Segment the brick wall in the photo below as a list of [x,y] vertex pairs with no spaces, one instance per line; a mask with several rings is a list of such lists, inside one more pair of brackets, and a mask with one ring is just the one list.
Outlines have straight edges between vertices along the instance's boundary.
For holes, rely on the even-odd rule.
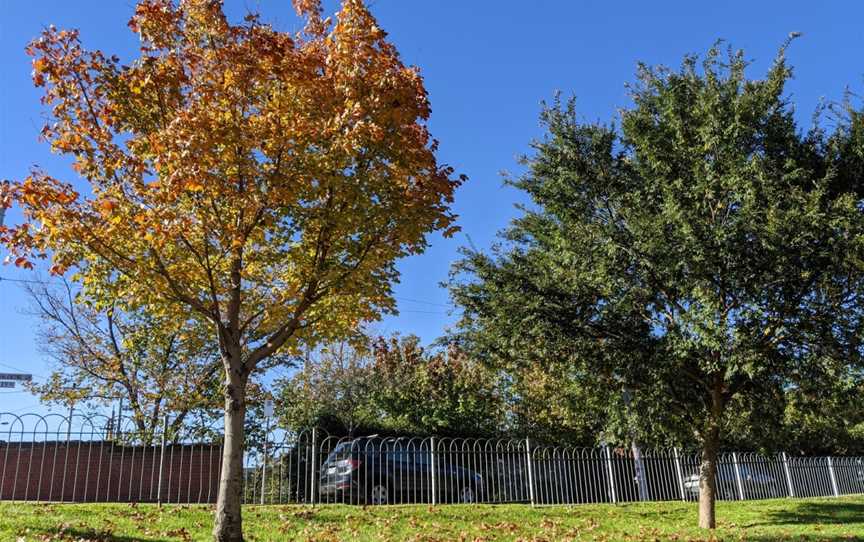
[[[160,446],[126,446],[106,441],[88,441],[50,442],[30,443],[0,443],[0,500],[29,500],[83,502],[153,502],[157,500],[159,480]],[[164,454],[162,478],[162,501],[184,503],[215,503],[218,487],[222,446],[207,444],[189,445],[167,445]]]

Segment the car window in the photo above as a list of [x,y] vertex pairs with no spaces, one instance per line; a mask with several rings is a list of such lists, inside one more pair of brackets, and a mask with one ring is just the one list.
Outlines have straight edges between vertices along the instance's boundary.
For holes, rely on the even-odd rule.
[[429,464],[429,455],[428,451],[410,449],[412,450],[403,450],[405,449],[389,453],[393,460],[409,464]]
[[430,454],[428,450],[418,450],[412,454],[416,462],[422,464],[431,464],[431,459]]

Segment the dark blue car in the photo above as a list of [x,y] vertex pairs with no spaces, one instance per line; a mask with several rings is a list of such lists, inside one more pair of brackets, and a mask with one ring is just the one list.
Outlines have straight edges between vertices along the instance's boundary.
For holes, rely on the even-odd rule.
[[319,495],[322,502],[334,502],[364,504],[401,504],[433,502],[433,479],[434,483],[435,502],[455,502],[470,503],[479,501],[483,486],[481,475],[465,466],[456,464],[460,458],[444,453],[435,455],[434,460],[428,449],[403,446],[397,441],[382,441],[377,439],[363,438],[343,442],[335,447],[321,466],[319,478]]

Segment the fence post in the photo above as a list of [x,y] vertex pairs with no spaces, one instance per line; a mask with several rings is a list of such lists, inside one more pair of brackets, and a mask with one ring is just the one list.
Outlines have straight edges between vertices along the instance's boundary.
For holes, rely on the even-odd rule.
[[267,440],[269,428],[269,418],[265,415],[265,424],[262,448],[262,474],[261,491],[260,504],[265,505],[266,479],[267,451]]
[[832,457],[828,455],[827,461],[832,489],[835,497],[839,497],[838,485],[836,479],[835,471],[834,469]]
[[674,446],[673,451],[674,461],[676,473],[677,474],[678,486],[681,500],[685,501],[683,474],[679,457],[678,448]]
[[312,448],[311,455],[311,464],[310,471],[311,475],[310,486],[310,501],[313,506],[317,503],[317,472],[318,468],[317,459],[317,430],[314,426],[312,429],[312,439],[311,444]]
[[738,491],[739,500],[744,500],[743,486],[740,473],[739,464],[736,451],[732,453],[733,461],[733,467],[734,465],[736,483]]
[[166,437],[168,421],[168,415],[166,414],[163,419],[163,428],[161,438],[158,476],[157,495],[157,502],[160,508],[162,504],[162,490],[163,480],[164,460],[164,456],[166,444]]
[[782,451],[782,460],[786,479],[787,483],[788,495],[791,499],[795,497],[788,461],[786,453]]
[[610,498],[612,503],[617,503],[617,497],[613,469],[611,453],[609,446],[604,444],[603,449],[605,457],[605,463],[606,461],[609,482]]
[[436,449],[435,437],[430,437],[430,472],[431,494],[431,503],[433,506],[437,504],[437,472]]
[[530,502],[532,507],[535,506],[535,490],[533,480],[533,464],[530,443],[530,438],[526,437],[525,441],[526,447],[526,460],[528,477],[529,493]]

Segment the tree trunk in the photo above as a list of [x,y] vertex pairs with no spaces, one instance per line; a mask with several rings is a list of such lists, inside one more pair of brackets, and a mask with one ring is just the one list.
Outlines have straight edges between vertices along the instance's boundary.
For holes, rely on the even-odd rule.
[[717,460],[720,441],[720,426],[724,405],[724,400],[722,392],[722,381],[719,376],[715,380],[711,393],[710,407],[705,429],[702,436],[702,449],[700,469],[699,500],[699,528],[714,529],[716,525],[716,512],[715,514]]
[[244,427],[246,409],[245,396],[246,391],[245,380],[230,373],[225,391],[224,440],[222,462],[213,536],[214,542],[242,542],[241,496],[242,492]]
[[715,505],[716,497],[716,468],[718,440],[715,437],[714,442],[709,442],[711,439],[706,436],[703,446],[701,457],[699,495],[699,528],[714,529],[716,526]]

